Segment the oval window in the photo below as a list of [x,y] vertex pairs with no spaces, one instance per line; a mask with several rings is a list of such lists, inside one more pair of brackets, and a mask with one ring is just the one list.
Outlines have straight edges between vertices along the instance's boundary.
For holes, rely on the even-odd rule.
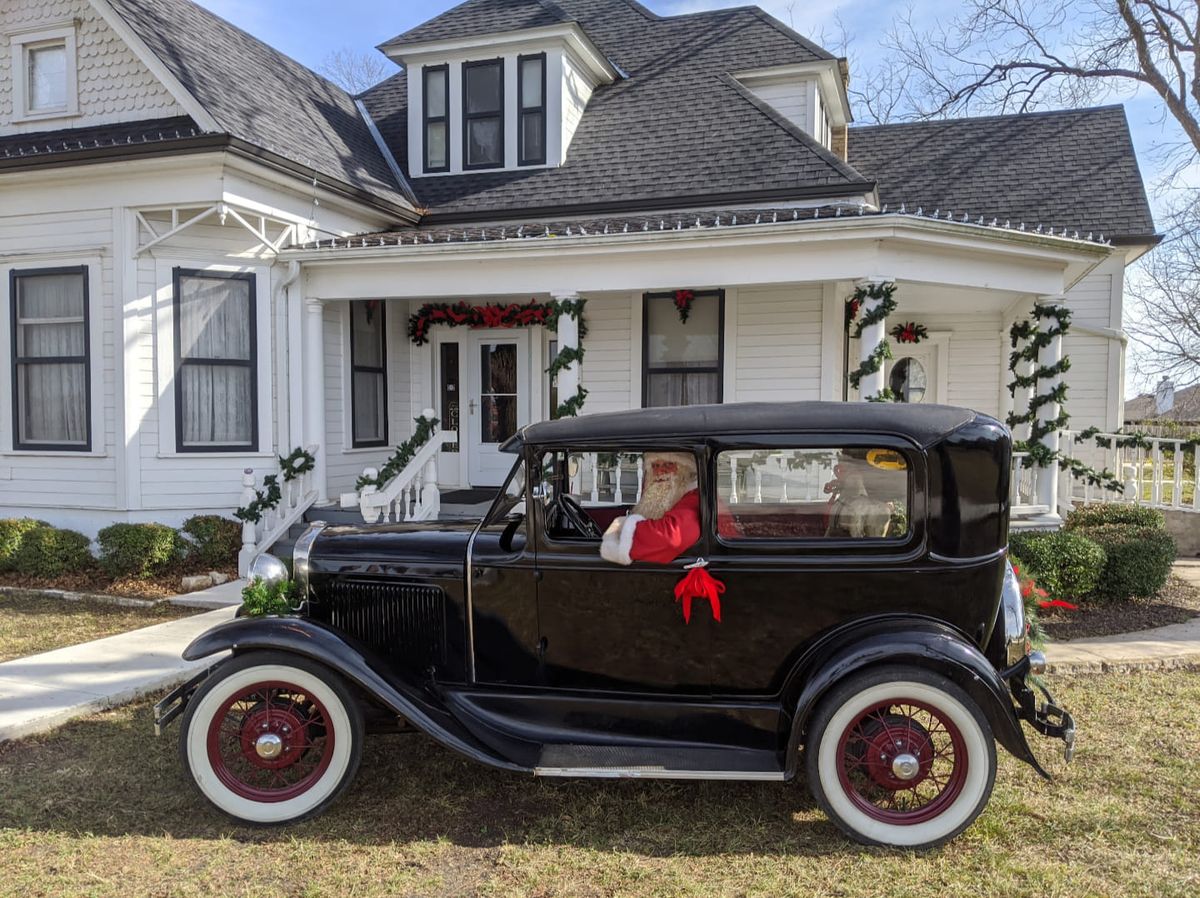
[[925,368],[917,359],[910,357],[905,357],[895,363],[891,372],[889,385],[891,390],[901,402],[919,403],[924,399],[928,386]]

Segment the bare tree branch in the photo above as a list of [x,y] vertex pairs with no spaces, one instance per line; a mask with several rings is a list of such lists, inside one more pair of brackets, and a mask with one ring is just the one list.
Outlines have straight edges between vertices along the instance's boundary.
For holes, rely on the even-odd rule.
[[353,95],[359,94],[383,80],[396,69],[379,53],[368,53],[344,47],[327,54],[318,69],[321,74]]

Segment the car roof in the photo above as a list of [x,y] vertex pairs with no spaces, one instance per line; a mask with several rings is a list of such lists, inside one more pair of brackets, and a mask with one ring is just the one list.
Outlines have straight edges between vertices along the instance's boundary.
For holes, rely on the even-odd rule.
[[524,443],[536,445],[664,438],[700,441],[738,434],[819,433],[885,434],[905,437],[925,447],[966,424],[985,417],[969,409],[950,406],[855,402],[812,401],[779,403],[773,402],[735,403],[618,411],[535,423],[523,427],[502,449],[516,453]]

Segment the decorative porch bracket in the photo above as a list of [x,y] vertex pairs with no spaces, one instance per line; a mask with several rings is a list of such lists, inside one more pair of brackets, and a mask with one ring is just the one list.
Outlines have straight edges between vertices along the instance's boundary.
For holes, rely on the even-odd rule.
[[[170,227],[162,232],[150,222],[142,211],[134,210],[138,226],[138,242],[135,258],[186,230],[216,216],[224,227],[230,218],[255,237],[264,250],[270,253],[277,253],[288,243],[295,242],[299,223],[276,218],[225,202],[218,202],[206,207],[170,207]],[[281,228],[277,236],[272,237],[269,231],[271,224]],[[185,220],[184,215],[195,212]],[[144,232],[150,236],[144,241]]]

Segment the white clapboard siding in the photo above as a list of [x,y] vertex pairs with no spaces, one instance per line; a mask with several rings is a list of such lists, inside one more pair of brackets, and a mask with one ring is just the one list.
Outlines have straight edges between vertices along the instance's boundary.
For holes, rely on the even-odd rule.
[[584,341],[585,357],[582,366],[582,381],[589,393],[583,409],[589,413],[623,410],[631,406],[631,390],[638,386],[632,343],[633,315],[641,315],[641,297],[628,295],[588,297],[585,313],[588,333]]
[[809,116],[809,98],[810,88],[808,79],[796,78],[765,83],[756,83],[749,86],[752,92],[800,129],[810,133]]
[[[54,26],[73,19],[77,23],[76,40],[78,100],[79,116],[71,118],[68,127],[87,127],[118,122],[162,118],[183,115],[184,111],[165,88],[108,25],[87,0],[3,0],[0,4],[0,34]],[[12,55],[6,38],[0,50],[0,134],[4,133],[13,113]],[[64,127],[56,122],[52,127]]]
[[[948,331],[951,335],[948,347],[949,361],[946,402],[992,415],[998,415],[1002,383],[1007,383],[1007,364],[1006,345],[1001,334],[1002,326],[1000,314],[977,313],[968,315],[932,315],[925,318],[929,330]],[[896,316],[897,320],[904,320],[902,304]]]
[[[112,255],[101,250],[112,242],[112,211],[108,208],[5,217],[0,203],[0,264],[19,270],[79,264],[84,259],[97,266],[97,278],[89,279],[91,317],[89,339],[94,350],[90,371],[93,384],[92,453],[82,454],[14,454],[0,458],[0,508],[26,506],[40,515],[40,509],[111,509],[116,505],[115,462],[114,352],[113,267]],[[7,331],[11,306],[7,278],[0,286]],[[0,398],[5,419],[3,429],[11,428],[11,392]],[[11,343],[5,342],[0,352],[7,359]],[[27,252],[44,254],[30,259],[22,258]]]
[[820,285],[796,285],[773,288],[740,288],[737,294],[735,339],[736,343],[735,397],[726,397],[735,401],[790,401],[819,399],[821,380],[822,289]]
[[1107,428],[1111,402],[1119,402],[1121,398],[1110,395],[1113,359],[1110,353],[1111,341],[1101,336],[1082,333],[1077,329],[1081,326],[1109,328],[1112,302],[1113,276],[1107,272],[1087,276],[1066,295],[1066,303],[1071,310],[1074,332],[1069,332],[1064,340],[1064,352],[1071,360],[1071,369],[1068,375],[1069,392],[1067,405],[1073,429],[1083,429],[1092,426]]

